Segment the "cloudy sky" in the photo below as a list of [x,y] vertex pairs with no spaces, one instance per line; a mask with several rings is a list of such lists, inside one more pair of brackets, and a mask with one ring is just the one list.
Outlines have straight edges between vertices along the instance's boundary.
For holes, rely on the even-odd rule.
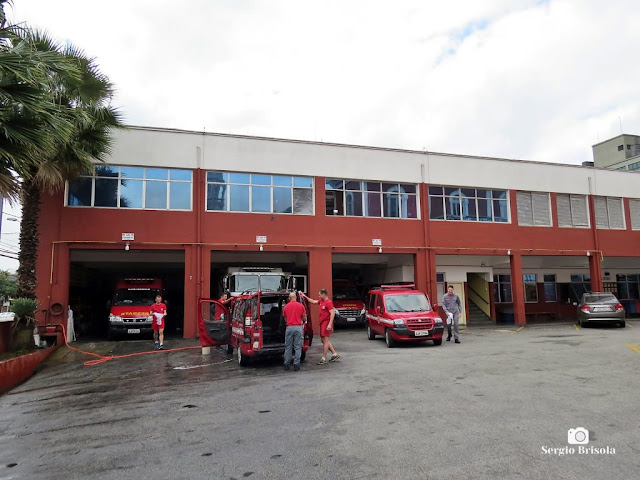
[[591,145],[621,133],[640,133],[640,68],[637,53],[640,42],[640,11],[635,0],[386,0],[261,0],[112,0],[106,3],[82,0],[15,0],[13,8],[8,7],[8,18],[42,28],[61,41],[70,41],[95,57],[118,90],[116,101],[128,124],[403,148],[568,163],[591,160]]

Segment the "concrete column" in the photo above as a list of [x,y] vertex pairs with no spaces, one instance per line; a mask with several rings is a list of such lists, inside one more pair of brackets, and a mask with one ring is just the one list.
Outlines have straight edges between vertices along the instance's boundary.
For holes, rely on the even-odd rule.
[[591,291],[597,292],[601,292],[603,289],[602,273],[601,258],[599,252],[593,252],[589,258],[589,264],[591,283]]
[[524,289],[522,263],[522,259],[520,254],[515,253],[510,256],[511,279],[512,285],[512,294],[515,324],[522,326],[526,325],[525,304]]
[[[331,248],[313,248],[309,253],[309,296],[314,299],[317,299],[319,290],[324,288],[329,292],[329,296],[332,297],[332,253]],[[318,316],[318,307],[315,305],[311,305],[311,315],[314,334],[319,333]]]
[[184,303],[183,338],[197,338],[197,308],[199,296],[197,281],[198,281],[198,271],[199,265],[197,265],[197,246],[187,246],[185,249],[185,267],[184,290]]
[[427,258],[424,250],[419,250],[414,256],[414,282],[418,290],[425,292],[427,292],[432,303],[434,302],[429,293],[428,288]]

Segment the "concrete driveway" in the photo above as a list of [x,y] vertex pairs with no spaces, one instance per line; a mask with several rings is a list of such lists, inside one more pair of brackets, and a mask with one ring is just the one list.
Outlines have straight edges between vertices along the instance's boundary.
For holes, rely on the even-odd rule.
[[[278,362],[242,369],[221,350],[203,358],[197,349],[110,361],[99,366],[83,367],[84,358],[63,348],[32,379],[0,398],[0,479],[120,479],[163,478],[268,479],[291,478],[320,479],[514,479],[632,479],[640,472],[640,411],[638,402],[640,361],[640,323],[630,322],[628,328],[581,328],[571,325],[470,329],[461,336],[463,344],[421,345],[387,349],[383,340],[368,341],[363,330],[338,331],[332,339],[343,359],[318,367],[319,342],[314,343],[301,372],[284,372]],[[98,351],[117,354],[148,349],[149,341],[83,345]],[[589,429],[588,445],[568,445],[568,430],[579,427]],[[170,346],[197,344],[183,339]]]

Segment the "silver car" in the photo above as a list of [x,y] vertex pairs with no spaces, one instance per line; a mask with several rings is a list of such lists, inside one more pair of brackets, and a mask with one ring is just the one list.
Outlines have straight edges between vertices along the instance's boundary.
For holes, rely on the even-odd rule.
[[584,293],[578,306],[578,324],[583,325],[590,323],[607,322],[612,322],[617,324],[621,327],[625,327],[625,311],[623,306],[613,294],[609,293]]

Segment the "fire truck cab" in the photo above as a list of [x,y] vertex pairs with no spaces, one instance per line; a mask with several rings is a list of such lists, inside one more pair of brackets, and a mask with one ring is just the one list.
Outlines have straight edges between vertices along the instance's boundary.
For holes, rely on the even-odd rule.
[[332,300],[335,308],[338,312],[334,320],[334,325],[356,325],[363,326],[366,322],[366,312],[362,298],[357,289],[356,283],[351,281],[334,279],[333,284]]
[[[262,291],[242,293],[234,299],[231,309],[220,302],[212,299],[200,299],[199,303],[198,324],[201,346],[227,345],[229,353],[236,349],[238,363],[245,367],[251,359],[282,356],[285,349],[285,339],[286,323],[282,313],[290,293],[289,289],[281,291]],[[310,320],[308,303],[298,295],[298,300],[304,305],[307,312],[307,322],[303,327],[304,332],[302,354],[302,360],[312,343],[313,332]]]
[[394,347],[397,342],[406,342],[431,340],[436,345],[441,345],[444,329],[443,321],[437,313],[433,311],[428,298],[423,292],[416,290],[414,285],[384,285],[369,291],[366,304],[367,314],[367,332],[369,340],[374,340],[378,334],[384,337],[389,348]]

